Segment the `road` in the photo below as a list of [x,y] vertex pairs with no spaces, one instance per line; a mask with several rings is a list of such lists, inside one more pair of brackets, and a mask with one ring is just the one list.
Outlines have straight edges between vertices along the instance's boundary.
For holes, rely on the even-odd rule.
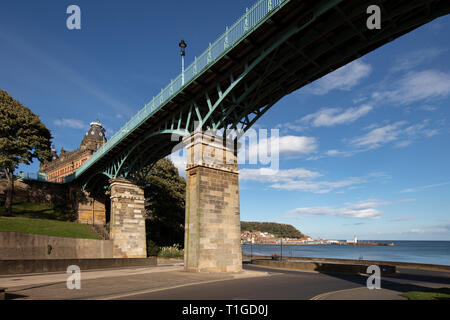
[[450,272],[446,272],[400,269],[398,274],[391,276],[383,276],[381,280],[381,290],[369,290],[366,286],[367,277],[360,275],[329,274],[273,269],[244,264],[244,273],[232,275],[228,274],[205,274],[184,272],[182,266],[165,266],[141,268],[129,268],[110,270],[96,270],[82,273],[81,290],[68,290],[66,286],[67,274],[61,273],[51,274],[6,276],[0,277],[0,287],[7,287],[9,299],[71,299],[170,300],[239,300],[243,299],[270,300],[347,299],[351,300],[366,299],[404,299],[400,296],[402,292],[432,288],[450,287]]
[[406,269],[400,269],[398,274],[394,276],[384,276],[381,281],[382,290],[369,290],[366,285],[367,277],[358,275],[334,275],[311,272],[302,272],[258,267],[250,265],[244,265],[245,270],[264,271],[269,275],[263,278],[247,278],[230,281],[217,282],[195,285],[155,292],[117,297],[117,299],[150,300],[168,300],[172,299],[183,300],[187,299],[216,300],[267,300],[306,300],[314,298],[321,299],[384,299],[405,299],[399,296],[403,292],[435,287],[450,287],[450,273],[442,272]]

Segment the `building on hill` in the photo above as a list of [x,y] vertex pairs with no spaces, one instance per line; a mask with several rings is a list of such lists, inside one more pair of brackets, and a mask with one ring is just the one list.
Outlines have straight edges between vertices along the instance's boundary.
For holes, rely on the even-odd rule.
[[106,141],[105,130],[100,122],[98,120],[90,123],[90,129],[89,129],[82,140],[79,148],[73,151],[66,151],[62,147],[59,156],[54,148],[52,150],[52,161],[45,161],[41,163],[39,172],[45,174],[48,181],[57,182],[64,182],[64,178],[74,172],[98,150]]
[[[64,182],[65,177],[73,173],[97,151],[106,141],[105,130],[98,120],[90,123],[90,129],[87,131],[80,144],[80,148],[73,151],[66,151],[62,147],[59,156],[54,148],[52,151],[52,161],[45,161],[41,163],[39,173],[45,174],[47,181],[54,182]],[[73,207],[77,213],[77,221],[81,223],[97,225],[105,225],[109,220],[109,202],[107,197],[94,197],[90,195],[85,191],[80,191],[78,186],[70,185],[68,193],[68,201],[73,203]]]

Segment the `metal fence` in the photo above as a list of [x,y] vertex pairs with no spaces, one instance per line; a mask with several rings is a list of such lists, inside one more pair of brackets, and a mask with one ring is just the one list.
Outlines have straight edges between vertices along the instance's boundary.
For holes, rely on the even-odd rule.
[[20,176],[21,179],[28,180],[46,181],[47,181],[46,174],[42,173],[28,173],[20,172],[19,176]]
[[225,33],[217,40],[213,43],[209,45],[208,49],[199,56],[195,58],[193,63],[187,67],[184,73],[185,82],[182,85],[182,73],[177,77],[135,115],[100,148],[69,178],[65,182],[75,179],[124,138],[165,104],[169,100],[176,95],[191,81],[230,50],[241,40],[263,22],[267,16],[291,0],[259,0],[251,9],[246,8],[246,13],[235,23],[231,27],[227,27]]

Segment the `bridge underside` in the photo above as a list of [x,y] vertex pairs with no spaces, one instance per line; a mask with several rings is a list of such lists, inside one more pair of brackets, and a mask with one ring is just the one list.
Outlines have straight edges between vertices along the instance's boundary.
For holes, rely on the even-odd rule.
[[[174,147],[196,130],[236,129],[243,134],[270,108],[283,97],[323,76],[434,19],[450,12],[450,2],[446,0],[400,0],[396,1],[352,0],[299,0],[287,1],[272,11],[267,19],[239,42],[232,44],[223,56],[207,68],[201,71],[177,94],[163,104],[161,108],[133,130],[124,134],[124,138],[83,172],[78,180],[89,192],[102,192],[109,184],[108,179],[122,178],[137,180],[158,160],[172,153]],[[366,11],[369,5],[378,5],[381,9],[381,30],[369,30],[366,25],[369,16]],[[201,206],[206,194],[189,193],[196,180],[188,176],[187,181],[188,198],[198,203],[187,203],[187,211]],[[186,221],[186,244],[191,251],[202,241],[192,226],[192,222]],[[234,239],[239,231],[232,226],[220,236]],[[228,209],[218,209],[217,215],[229,215]],[[227,242],[222,241],[221,247],[213,247],[222,253]],[[209,219],[199,219],[196,225],[206,224]],[[194,236],[198,244],[189,244]],[[224,235],[232,229],[235,235]],[[239,217],[239,209],[233,213]],[[187,212],[186,218],[193,216]],[[96,179],[100,175],[104,178]]]
[[[110,178],[121,177],[136,178],[146,166],[170,154],[181,139],[196,129],[220,129],[231,128],[245,132],[271,107],[284,96],[312,82],[317,79],[438,17],[450,13],[450,2],[443,0],[364,1],[360,0],[289,1],[276,11],[262,24],[208,68],[199,73],[182,91],[164,104],[161,109],[126,136],[123,140],[91,166],[82,176],[83,181],[99,172]],[[381,30],[369,30],[366,25],[369,16],[366,12],[367,7],[374,4],[381,6],[382,21]]]

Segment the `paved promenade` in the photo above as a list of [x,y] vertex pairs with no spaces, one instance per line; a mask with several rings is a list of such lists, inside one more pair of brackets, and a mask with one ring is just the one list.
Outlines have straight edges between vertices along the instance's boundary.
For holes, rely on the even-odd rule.
[[381,278],[381,290],[369,290],[366,286],[367,277],[360,275],[328,274],[277,269],[273,269],[246,264],[244,266],[244,272],[231,274],[197,273],[184,272],[182,265],[171,264],[163,266],[86,271],[81,274],[81,290],[69,290],[66,286],[67,274],[63,273],[6,276],[0,277],[0,287],[7,287],[7,299],[31,300],[57,299],[107,299],[166,300],[179,299],[195,300],[199,299],[208,300],[256,299],[285,300],[392,300],[405,299],[399,295],[408,291],[435,288],[450,287],[450,272],[445,272],[405,269],[400,269],[398,274]]
[[41,300],[46,299],[56,300],[63,299],[109,299],[178,288],[188,285],[209,283],[237,279],[267,276],[267,272],[247,270],[241,273],[222,274],[206,273],[192,273],[183,271],[183,266],[177,265],[169,265],[165,266],[129,268],[86,271],[81,273],[81,290],[68,290],[66,283],[69,275],[65,273],[53,273],[26,275],[0,276],[0,287],[7,288],[7,299]]

